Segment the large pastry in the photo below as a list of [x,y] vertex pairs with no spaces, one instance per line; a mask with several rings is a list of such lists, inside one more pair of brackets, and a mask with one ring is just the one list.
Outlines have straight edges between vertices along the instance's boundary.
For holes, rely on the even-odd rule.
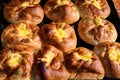
[[35,58],[36,60],[35,59],[36,64],[35,69],[36,67],[35,71],[35,74],[39,76],[41,79],[42,80],[68,80],[69,75],[64,65],[64,60],[63,53],[53,46],[52,45],[48,45],[46,46],[41,50],[39,51]]
[[22,44],[32,46],[35,50],[39,50],[41,47],[41,41],[40,37],[38,33],[39,31],[39,27],[35,25],[27,23],[17,23],[15,24],[11,24],[6,27],[3,31],[1,37],[1,42],[3,47],[14,46],[20,44]]
[[111,22],[105,19],[98,17],[93,17],[95,18],[92,17],[90,18],[85,18],[81,19],[78,25],[78,32],[81,39],[87,43],[93,45],[99,44],[99,43],[107,41],[114,42],[116,41],[118,35],[115,27]]
[[11,1],[7,3],[4,7],[3,11],[4,17],[7,21],[11,23],[26,22],[31,23],[36,25],[42,22],[42,21],[44,17],[44,12],[42,8],[39,4],[39,0],[16,0],[18,1],[11,0]]
[[0,80],[31,80],[31,73],[32,65],[34,61],[34,55],[33,57],[34,51],[35,50],[31,48],[33,47],[22,45],[16,45],[18,46],[14,46],[3,49],[0,53]]
[[64,23],[72,24],[78,21],[80,17],[79,12],[75,4],[70,0],[48,0],[44,6],[45,15],[51,20],[57,22],[66,22]]
[[101,62],[98,57],[94,54],[94,52],[84,47],[79,47],[75,49],[66,53],[65,56],[65,65],[70,74],[71,74],[69,78],[71,80],[75,80],[73,79],[78,80],[91,80],[102,79],[104,78],[104,74],[105,74],[103,66]]
[[73,27],[65,23],[58,23],[52,22],[49,24],[44,24],[41,28],[40,34],[42,38],[45,43],[45,44],[49,44],[53,45],[62,51],[65,52],[73,49],[76,48],[77,42],[77,40],[75,32],[76,31],[72,28]]
[[114,6],[116,10],[117,14],[118,12],[119,19],[120,17],[120,0],[112,0],[114,4]]
[[97,45],[94,47],[94,51],[98,56],[101,60],[103,64],[105,71],[105,76],[111,78],[116,78],[120,79],[120,43],[116,42],[104,42],[102,43],[101,43]]
[[76,0],[75,3],[77,6],[79,10],[80,14],[82,18],[92,16],[96,16],[94,17],[99,16],[103,18],[107,18],[110,14],[111,10],[110,12],[110,8],[107,2],[107,0]]

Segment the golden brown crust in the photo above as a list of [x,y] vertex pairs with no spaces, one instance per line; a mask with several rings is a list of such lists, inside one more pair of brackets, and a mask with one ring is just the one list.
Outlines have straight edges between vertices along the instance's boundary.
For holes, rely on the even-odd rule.
[[70,24],[72,24],[79,20],[80,17],[79,12],[77,8],[74,3],[71,2],[73,1],[67,0],[62,1],[65,3],[59,2],[62,0],[48,0],[44,6],[45,15],[51,20],[57,22],[64,22]]
[[[94,17],[99,16],[103,18],[107,18],[110,14],[111,10],[110,12],[110,8],[106,0],[83,0],[76,0],[75,4],[76,4],[79,10],[80,14],[82,18],[92,16],[96,16]],[[96,4],[97,2],[99,3],[97,4],[96,5],[95,7],[93,4],[91,2],[90,4],[89,1],[91,1],[94,2],[95,1]],[[98,4],[101,5],[99,6],[101,7],[99,8],[96,7],[97,6],[99,7]],[[86,4],[85,1],[87,1],[88,1],[88,4],[87,2]]]
[[39,73],[41,77],[42,80],[67,80],[69,75],[65,67],[63,62],[64,60],[63,53],[53,46],[52,45],[48,45],[46,46],[39,52],[38,53],[36,56],[37,61],[36,62],[36,67],[37,73],[39,70]]
[[78,27],[78,32],[81,39],[87,43],[93,45],[99,44],[99,43],[107,41],[114,42],[116,41],[118,35],[114,25],[112,23],[105,19],[98,17],[94,18],[84,18],[79,22]]
[[112,0],[114,4],[114,5],[120,19],[120,0]]
[[97,45],[94,47],[94,51],[98,56],[101,60],[102,62],[106,73],[105,76],[112,78],[119,78],[120,80],[120,64],[119,66],[120,62],[120,57],[119,59],[120,51],[120,43],[116,42],[104,42],[102,43],[101,43]]
[[1,71],[0,74],[0,80],[5,80],[7,78],[7,74],[3,71]]
[[[19,46],[10,47],[6,48],[1,51],[0,58],[0,72],[3,71],[6,75],[6,79],[4,79],[4,80],[8,79],[6,80],[17,80],[21,79],[22,80],[30,80],[31,70],[34,59],[33,57],[34,51],[32,48],[33,47],[28,46],[30,47],[22,45],[17,45]],[[21,61],[19,62],[20,59],[16,59],[16,61],[14,61],[14,64],[12,60],[14,59],[10,57],[12,55],[15,54],[13,55],[18,54],[22,56],[17,58],[21,58]],[[17,63],[16,62],[17,60],[19,64],[14,66],[12,65]],[[12,64],[7,63],[11,60],[12,62]],[[15,60],[15,57],[14,58]]]
[[72,76],[73,79],[103,79],[105,71],[104,73],[104,69],[101,62],[98,58],[93,52],[93,51],[90,50],[86,48],[82,47],[79,47],[75,49],[66,53],[65,56],[65,63],[66,67],[70,73],[74,74],[74,77]]
[[31,4],[39,4],[41,0],[10,0],[12,3],[12,1],[16,2],[14,1],[19,2],[29,2]]
[[33,46],[34,49],[37,50],[35,49],[40,49],[41,47],[41,41],[40,37],[38,33],[39,31],[39,27],[35,25],[27,23],[19,23],[15,24],[11,24],[6,27],[3,31],[1,37],[2,46],[4,47],[18,45],[18,44],[22,44],[26,45]]
[[42,22],[42,21],[44,17],[44,12],[42,8],[39,4],[35,4],[38,2],[31,2],[32,0],[29,1],[29,0],[22,1],[24,0],[20,1],[21,0],[15,1],[14,0],[10,2],[4,6],[3,13],[6,20],[11,23],[26,22],[31,23],[36,25]]
[[73,28],[69,25],[65,23],[60,23],[50,22],[52,23],[43,25],[40,32],[42,32],[40,34],[42,37],[44,42],[46,42],[46,44],[50,44],[56,46],[56,47],[64,52],[71,50],[75,48],[77,44],[77,40],[75,32]]

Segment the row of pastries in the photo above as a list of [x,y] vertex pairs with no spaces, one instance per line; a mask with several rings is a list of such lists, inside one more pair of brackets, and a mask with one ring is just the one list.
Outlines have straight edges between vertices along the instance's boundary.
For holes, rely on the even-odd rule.
[[44,12],[41,6],[39,5],[40,1],[41,0],[11,0],[6,4],[5,5],[3,9],[3,13],[5,20],[12,24],[10,24],[7,26],[5,28],[2,32],[1,37],[1,41],[3,49],[0,53],[0,80],[31,80],[31,73],[34,61],[34,58],[35,52],[41,48],[41,39],[38,34],[39,30],[39,26],[38,28],[37,24],[41,23],[44,17]]
[[[82,79],[103,79],[105,76],[111,78],[120,78],[119,73],[120,75],[119,68],[119,58],[120,52],[119,48],[120,44],[115,42],[118,36],[117,31],[115,27],[111,22],[106,19],[110,13],[110,8],[106,0],[76,0],[74,4],[71,0],[47,0],[44,6],[41,6],[40,3],[43,0],[17,0],[17,3],[15,0],[11,0],[5,6],[3,10],[4,18],[11,24],[5,27],[6,28],[2,31],[1,40],[3,49],[0,55],[0,80],[31,80],[33,76],[35,78],[32,80],[69,80],[73,79],[77,80]],[[83,46],[77,46],[77,38],[81,38],[85,42],[89,44],[94,46],[93,51]],[[44,16],[51,20],[51,22],[41,26],[37,26],[44,20]],[[76,36],[75,28],[73,28],[72,24],[78,22],[78,31],[79,36]]]

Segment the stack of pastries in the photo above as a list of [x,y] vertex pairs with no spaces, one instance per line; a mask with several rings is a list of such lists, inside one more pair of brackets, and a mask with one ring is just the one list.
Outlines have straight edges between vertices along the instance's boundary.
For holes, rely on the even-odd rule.
[[113,42],[115,42],[117,38],[118,34],[116,29],[114,25],[109,21],[103,18],[99,17],[87,17],[89,18],[84,18],[81,20],[80,21],[78,24],[78,33],[81,39],[87,43],[92,45],[96,45],[102,42],[108,41]]
[[[1,44],[3,49],[0,53],[0,80],[75,80],[91,80],[95,79],[95,80],[104,78],[104,76],[112,78],[120,78],[119,73],[120,75],[119,68],[119,59],[120,53],[119,49],[120,45],[119,43],[115,42],[118,35],[117,31],[115,27],[111,22],[106,19],[110,13],[110,8],[106,0],[75,0],[75,4],[72,0],[47,0],[43,7],[39,3],[44,1],[40,0],[11,0],[4,6],[3,11],[4,17],[10,24],[3,29],[1,36]],[[77,46],[77,38],[81,38],[85,42],[89,44],[95,46],[93,51],[83,46]],[[77,36],[74,28],[72,25],[77,22],[77,28],[78,36]],[[51,21],[44,24],[44,19]],[[45,13],[45,18],[43,17]],[[43,23],[40,25],[38,24]]]
[[34,56],[37,51],[41,49],[42,44],[41,40],[42,41],[39,35],[40,28],[36,25],[42,22],[44,17],[44,12],[42,8],[39,4],[40,0],[20,0],[14,1],[16,0],[10,0],[10,2],[9,2],[4,6],[3,11],[4,17],[10,24],[6,26],[2,32],[1,37],[1,41],[3,49],[0,53],[0,80],[31,80],[31,74],[32,68],[34,61]]
[[95,45],[99,44],[99,43],[107,41],[114,42],[116,41],[118,34],[116,29],[114,25],[112,24],[114,23],[112,23],[106,19],[110,14],[111,12],[110,8],[108,4],[107,0],[76,0],[75,3],[76,4],[78,8],[82,19],[79,21],[78,26],[78,33],[80,38],[85,42],[89,44],[94,46]]
[[40,49],[41,49],[41,45],[42,45],[40,36],[38,35],[39,29],[40,31],[39,27],[33,24],[22,22],[18,23],[16,23],[8,25],[3,31],[1,35],[1,41],[3,49],[1,52],[0,57],[0,80],[31,80],[31,76],[32,66],[34,62],[34,56],[36,52]]
[[43,80],[72,80],[76,79],[74,80],[91,79],[103,79],[104,75],[105,74],[104,69],[101,62],[94,52],[84,47],[79,47],[72,50],[64,53],[59,50],[53,46],[51,45],[47,45],[45,46],[44,47],[44,48],[40,50],[36,56],[35,61],[36,62],[35,71],[36,75]]

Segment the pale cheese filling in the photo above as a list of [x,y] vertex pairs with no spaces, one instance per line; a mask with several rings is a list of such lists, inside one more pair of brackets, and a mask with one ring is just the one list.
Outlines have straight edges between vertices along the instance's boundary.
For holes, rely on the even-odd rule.
[[19,31],[19,36],[22,37],[24,37],[29,38],[30,36],[28,35],[31,33],[27,30],[26,25],[27,24],[22,23],[17,27],[18,33]]
[[47,54],[42,58],[37,58],[43,62],[45,62],[45,65],[48,67],[51,63],[53,59],[55,56],[56,55],[52,52],[50,52]]
[[28,2],[23,2],[21,5],[22,7],[26,7],[30,6],[30,3]]
[[108,55],[110,59],[111,60],[115,61],[116,64],[120,64],[120,50],[113,47],[114,48],[111,48]]
[[63,41],[63,39],[68,37],[67,33],[63,28],[65,25],[65,23],[62,23],[60,28],[55,29],[55,34],[53,35],[61,41]]
[[19,53],[11,53],[8,58],[7,63],[8,66],[12,67],[16,67],[21,64],[23,58],[21,54]]
[[90,5],[91,4],[95,6],[96,8],[101,9],[102,9],[101,4],[100,6],[101,1],[99,0],[85,0],[85,3],[84,1],[83,5],[87,5],[85,4]]
[[31,2],[26,2],[28,1],[24,2],[20,5],[23,7],[32,7],[36,4],[38,3],[34,2],[31,4],[29,3]]
[[60,6],[64,5],[69,4],[70,1],[68,0],[57,0],[58,7],[59,6]]
[[57,5],[53,8],[57,8],[59,6],[65,5],[69,4],[70,0],[57,0]]
[[79,53],[75,52],[74,55],[76,58],[76,59],[81,60],[87,61],[91,63],[92,62],[92,58],[91,60],[92,57],[92,54],[90,53],[86,55],[80,55]]
[[96,17],[94,20],[94,21],[96,25],[96,27],[102,26],[103,27],[109,32],[113,32],[114,34],[114,31],[110,29],[111,28],[103,23],[101,18],[100,17]]

